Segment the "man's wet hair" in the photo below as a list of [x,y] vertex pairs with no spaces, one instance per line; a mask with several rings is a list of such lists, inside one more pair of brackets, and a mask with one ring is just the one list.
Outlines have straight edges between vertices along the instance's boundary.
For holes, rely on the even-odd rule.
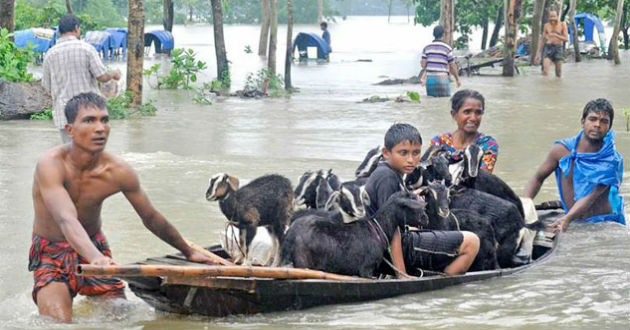
[[481,103],[482,109],[485,109],[485,100],[481,93],[474,90],[467,89],[463,89],[455,93],[451,98],[451,111],[455,113],[458,111],[465,102],[467,98],[473,98],[479,100]]
[[433,29],[433,33],[434,39],[440,39],[443,37],[444,33],[445,30],[443,29],[445,28],[440,25],[438,25]]
[[101,96],[97,94],[92,92],[82,93],[75,96],[68,101],[64,109],[65,115],[68,123],[74,123],[78,113],[81,108],[85,108],[93,106],[103,110],[107,110],[107,105],[105,99]]
[[598,113],[603,112],[609,115],[610,123],[610,127],[612,127],[614,116],[614,110],[612,105],[607,99],[603,98],[599,98],[594,100],[589,101],[585,106],[583,110],[582,117],[582,121],[584,121],[590,112]]
[[324,27],[327,28],[327,26],[328,26],[326,22],[321,22],[320,25],[320,27]]
[[418,130],[413,126],[409,124],[403,123],[396,123],[389,128],[385,135],[384,142],[385,148],[391,151],[396,145],[402,142],[407,141],[413,144],[414,143],[422,144],[422,139],[420,134]]
[[59,30],[60,34],[64,34],[65,33],[74,31],[76,28],[80,26],[81,22],[81,20],[77,17],[71,14],[67,14],[63,16],[62,16],[59,21]]

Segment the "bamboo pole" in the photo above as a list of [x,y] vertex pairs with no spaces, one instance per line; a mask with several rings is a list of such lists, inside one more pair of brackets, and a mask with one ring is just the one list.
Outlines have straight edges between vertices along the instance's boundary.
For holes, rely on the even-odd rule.
[[112,266],[100,266],[85,264],[77,265],[76,274],[83,276],[106,276],[129,277],[156,276],[184,276],[193,277],[197,276],[216,277],[220,276],[231,277],[252,277],[282,279],[317,279],[341,281],[362,281],[367,279],[324,272],[315,270],[292,268],[270,267],[217,266],[186,266],[164,265],[134,265]]
[[197,244],[188,240],[185,240],[188,245],[192,248],[198,251],[208,257],[215,263],[222,265],[228,266],[232,266],[235,265],[235,264],[209,251]]

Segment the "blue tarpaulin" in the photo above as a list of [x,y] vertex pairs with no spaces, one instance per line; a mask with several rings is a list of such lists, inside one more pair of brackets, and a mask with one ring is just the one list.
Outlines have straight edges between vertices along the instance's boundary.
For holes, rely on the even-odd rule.
[[110,50],[114,47],[114,42],[112,36],[109,32],[105,31],[89,31],[85,34],[84,41],[94,46],[97,52],[103,52],[103,58],[105,59],[109,58]]
[[172,35],[169,31],[163,30],[154,30],[144,34],[144,46],[149,48],[153,42],[155,45],[155,53],[169,53],[174,47],[174,39]]
[[[600,43],[600,48],[604,53],[606,49],[606,43],[605,32],[604,27],[601,21],[594,15],[590,13],[580,13],[574,16],[575,25],[579,27],[582,22],[584,23],[584,33],[585,41],[589,42],[594,42],[593,36],[595,27],[597,30]],[[573,40],[571,26],[569,26],[569,30],[570,42]]]
[[302,59],[307,57],[307,47],[317,47],[317,59],[326,59],[331,51],[328,43],[315,33],[308,33],[300,32],[296,37],[293,43],[293,51],[297,47],[300,54],[300,58]]
[[[36,52],[43,53],[49,49],[54,43],[53,38],[54,34],[54,30],[48,29],[35,29],[31,28],[31,29],[16,31],[14,33],[14,40],[17,47],[24,48],[28,46],[29,42],[33,44],[34,48],[32,49]],[[46,32],[48,33],[38,33],[38,31]]]
[[[108,28],[104,30],[111,34],[113,47],[111,51],[112,53],[118,49],[122,48],[122,56],[125,57],[127,52],[127,44],[128,32],[126,28]],[[111,53],[110,56],[111,58]]]

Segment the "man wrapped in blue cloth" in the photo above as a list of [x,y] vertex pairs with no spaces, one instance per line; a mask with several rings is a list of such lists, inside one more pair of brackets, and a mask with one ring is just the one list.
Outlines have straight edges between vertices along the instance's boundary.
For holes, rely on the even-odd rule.
[[587,103],[583,111],[581,121],[583,129],[574,137],[556,141],[547,157],[527,186],[525,197],[534,198],[539,191],[544,181],[551,173],[555,171],[559,191],[565,215],[552,224],[555,230],[565,231],[571,221],[579,219],[590,222],[613,221],[625,225],[625,219],[623,213],[623,200],[619,193],[623,171],[623,157],[616,149],[614,140],[615,134],[611,129],[614,117],[614,109],[608,100],[601,98]]

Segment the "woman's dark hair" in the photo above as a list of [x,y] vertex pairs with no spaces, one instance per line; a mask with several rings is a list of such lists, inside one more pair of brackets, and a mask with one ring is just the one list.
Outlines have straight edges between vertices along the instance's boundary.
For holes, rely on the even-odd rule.
[[593,112],[598,113],[603,112],[609,115],[610,123],[610,127],[612,127],[614,116],[614,110],[610,102],[606,99],[602,98],[600,98],[593,100],[589,101],[585,106],[583,110],[582,117],[583,122],[587,116],[589,112]]
[[396,145],[404,141],[408,141],[413,144],[414,143],[422,144],[422,139],[420,134],[418,130],[413,126],[409,124],[403,123],[396,123],[389,128],[385,135],[384,140],[384,144],[386,149],[391,151],[394,147]]
[[59,25],[59,30],[60,34],[64,34],[65,33],[74,31],[76,28],[80,26],[81,22],[79,18],[71,14],[66,14],[60,18]]
[[433,35],[435,39],[440,39],[443,37],[445,29],[444,31],[444,29],[441,25],[437,25],[433,30]]
[[72,124],[75,120],[80,109],[92,106],[96,107],[103,110],[107,110],[107,105],[105,99],[101,96],[97,94],[92,92],[78,94],[71,99],[70,99],[66,105],[64,110],[66,118],[68,123]]
[[467,98],[472,98],[476,99],[480,101],[483,109],[485,109],[485,100],[483,96],[478,92],[473,90],[468,89],[464,89],[457,92],[452,96],[451,101],[451,111],[456,113],[461,107],[464,103]]

